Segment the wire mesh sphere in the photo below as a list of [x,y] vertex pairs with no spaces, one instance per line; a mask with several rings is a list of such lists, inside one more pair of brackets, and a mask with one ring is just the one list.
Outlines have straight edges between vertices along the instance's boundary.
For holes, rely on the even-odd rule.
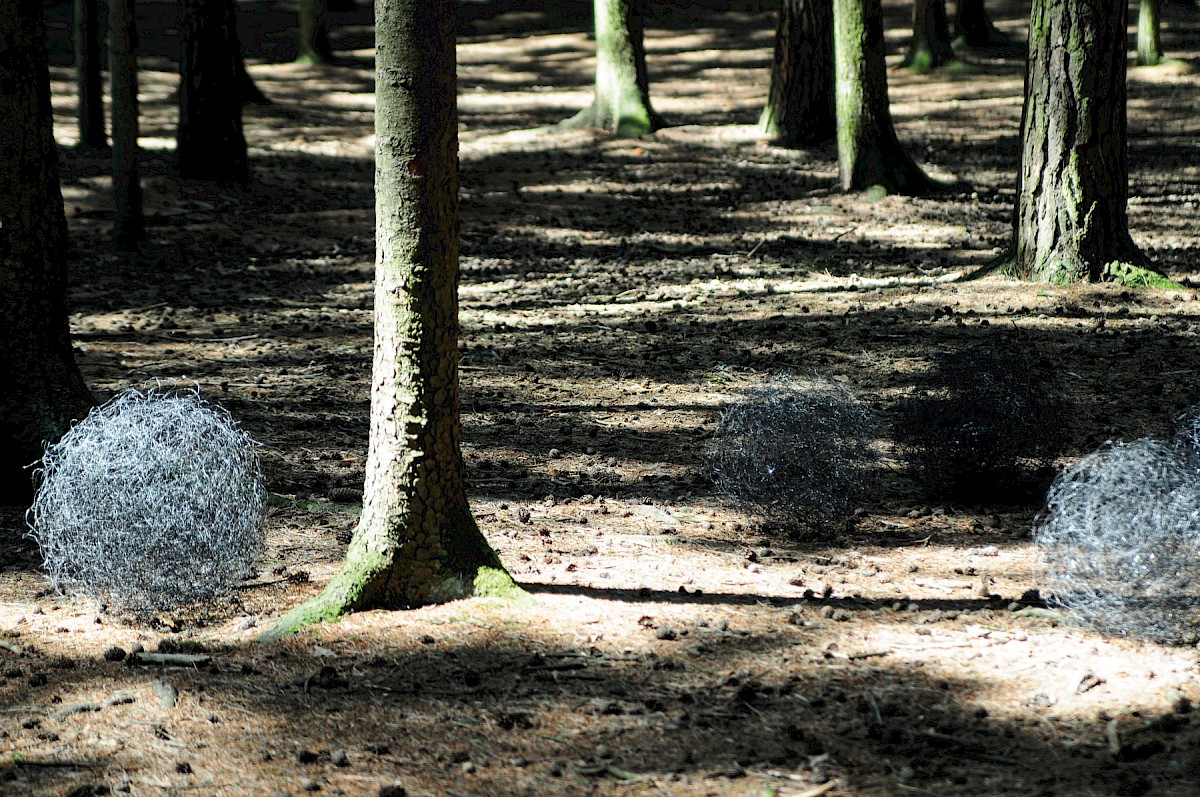
[[1069,414],[1051,373],[1020,353],[989,348],[958,351],[943,356],[898,404],[899,421],[895,436],[910,472],[931,497],[974,503],[1018,498],[1030,491],[1039,473],[1045,471],[1045,481],[1035,485],[1037,496],[1049,481],[1049,466],[1065,445],[1068,434],[1064,421]]
[[196,390],[157,388],[125,391],[93,411],[46,451],[36,476],[36,496],[29,513],[30,535],[38,542],[50,580],[59,591],[90,596],[123,613],[141,616],[210,600],[226,592],[249,575],[263,545],[262,519],[266,495],[255,443],[223,408],[203,401]]
[[802,534],[843,529],[869,491],[869,471],[876,458],[871,445],[875,424],[872,413],[844,387],[824,380],[802,381],[779,375],[744,391],[739,399],[725,407],[707,453],[717,491],[773,523]]
[[1109,442],[1057,477],[1047,495],[1045,508],[1034,523],[1034,538],[1043,570],[1041,591],[1050,600],[1100,632],[1172,642],[1194,642],[1200,618],[1200,480],[1197,476],[1197,458],[1181,446],[1152,439],[1142,439],[1131,443]]

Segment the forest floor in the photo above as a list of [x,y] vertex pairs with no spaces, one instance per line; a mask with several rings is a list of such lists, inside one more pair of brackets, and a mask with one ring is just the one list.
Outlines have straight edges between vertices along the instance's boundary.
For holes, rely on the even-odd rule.
[[[80,364],[98,399],[155,380],[194,380],[259,439],[270,497],[266,551],[255,578],[224,605],[143,626],[50,591],[16,508],[0,523],[0,794],[240,795],[329,794],[490,795],[1196,795],[1200,783],[1200,680],[1195,649],[1104,636],[1040,609],[1029,495],[971,506],[939,498],[915,480],[895,442],[898,408],[948,356],[998,347],[1054,372],[1071,403],[1049,432],[1061,468],[1108,440],[1165,434],[1177,413],[1200,398],[1200,77],[1179,66],[1130,70],[1130,224],[1136,241],[1185,291],[1031,285],[998,278],[954,281],[995,258],[1009,237],[1024,67],[1019,58],[977,58],[974,69],[928,74],[889,70],[896,127],[920,163],[964,184],[929,198],[870,198],[835,191],[836,152],[781,150],[756,135],[775,21],[769,12],[659,12],[646,30],[654,102],[675,126],[638,141],[582,132],[514,132],[554,123],[588,103],[592,48],[583,24],[514,2],[506,14],[464,21],[461,45],[463,416],[470,499],[486,535],[533,600],[511,606],[476,599],[412,611],[366,612],[270,646],[256,640],[282,612],[318,591],[336,569],[358,516],[367,430],[373,254],[371,25],[367,12],[334,15],[335,67],[292,66],[289,13],[277,3],[240,4],[251,73],[273,103],[245,109],[254,176],[246,186],[182,182],[172,176],[174,45],[167,3],[143,3],[143,164],[151,240],[132,254],[108,244],[112,214],[105,154],[76,150],[64,9],[52,10],[53,81],[72,254],[71,320]],[[841,382],[877,412],[886,476],[849,531],[775,532],[715,495],[705,456],[722,404],[779,371]],[[1200,15],[1167,7],[1164,46],[1176,58],[1200,60]],[[139,649],[206,655],[187,669],[111,660]],[[900,61],[908,5],[888,2],[890,64]],[[1026,3],[992,3],[1002,30],[1024,37]]]

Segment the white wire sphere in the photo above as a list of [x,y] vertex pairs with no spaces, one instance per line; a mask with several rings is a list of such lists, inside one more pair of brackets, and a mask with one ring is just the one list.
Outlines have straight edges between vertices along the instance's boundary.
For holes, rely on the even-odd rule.
[[1200,479],[1197,472],[1199,461],[1190,447],[1147,438],[1128,443],[1109,442],[1058,476],[1047,495],[1045,508],[1035,522],[1034,537],[1042,567],[1040,588],[1044,594],[1084,622],[1105,633],[1175,642],[1192,641],[1200,627]]
[[141,615],[208,601],[230,590],[251,573],[263,545],[262,518],[266,495],[255,442],[223,408],[205,402],[195,390],[157,388],[148,390],[129,389],[93,411],[46,451],[37,474],[37,493],[29,513],[30,535],[38,542],[51,583],[61,591],[94,597],[120,611]]

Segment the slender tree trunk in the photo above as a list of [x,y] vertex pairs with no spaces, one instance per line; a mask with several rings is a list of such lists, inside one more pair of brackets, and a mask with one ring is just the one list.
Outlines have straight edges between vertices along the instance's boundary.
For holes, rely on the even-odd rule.
[[103,103],[102,52],[101,30],[99,25],[98,0],[74,0],[74,44],[78,99],[79,142],[81,146],[103,148],[107,143]]
[[1034,0],[1030,28],[1030,48],[1021,131],[1021,149],[1012,248],[1004,267],[1014,275],[1032,280],[1065,283],[1111,279],[1134,282],[1152,280],[1144,258],[1129,236],[1127,217],[1126,92],[1127,4],[1108,0]]
[[1161,45],[1160,24],[1161,0],[1140,0],[1137,31],[1137,54],[1136,65],[1141,66],[1155,66],[1161,64],[1165,60]]
[[190,179],[229,181],[244,181],[248,179],[247,149],[243,131],[241,114],[242,100],[238,70],[240,51],[233,14],[233,4],[224,0],[182,0],[180,23],[182,50],[180,62],[180,112],[177,136],[177,157],[180,176]]
[[404,608],[515,588],[475,522],[466,499],[460,445],[458,366],[458,209],[455,0],[378,0],[376,7],[376,189],[377,249],[371,427],[363,512],[341,568],[321,595],[286,615],[266,637],[275,639],[311,622],[332,619],[350,611],[373,608]]
[[890,193],[917,194],[935,187],[936,183],[923,173],[899,143],[890,114],[886,75],[881,0],[834,0],[834,42],[836,69],[836,107],[840,180],[843,190],[862,190],[878,185]]
[[5,0],[0,6],[0,82],[0,114],[6,121],[0,128],[0,432],[0,503],[10,504],[27,501],[32,494],[28,465],[41,457],[46,443],[56,441],[69,427],[71,421],[85,416],[92,400],[73,359],[66,308],[66,273],[67,229],[59,185],[57,152],[52,130],[49,75],[42,0]]
[[956,37],[964,44],[970,47],[980,48],[1012,46],[1012,39],[996,28],[985,6],[985,0],[956,0],[956,7],[954,24]]
[[144,216],[138,156],[139,111],[138,86],[137,36],[134,16],[134,0],[109,0],[110,68],[113,107],[112,112],[113,142],[112,177],[115,204],[114,239],[120,244],[129,244],[144,239]]
[[332,63],[334,56],[328,33],[327,10],[327,0],[301,0],[298,10],[298,47],[297,62],[315,65]]
[[238,96],[243,104],[253,104],[268,105],[272,102],[260,89],[247,71],[244,55],[238,33],[236,0],[227,0],[226,14],[230,20],[230,35],[233,41],[232,45],[235,55],[235,67]]
[[801,147],[816,146],[833,140],[836,130],[834,109],[833,66],[832,0],[783,0],[780,8],[775,41],[774,59],[767,102],[759,121],[761,129],[784,146]]
[[644,45],[643,11],[645,0],[594,0],[596,48],[596,71],[593,103],[575,116],[559,124],[562,128],[591,127],[631,136],[646,135],[666,125],[650,104]]
[[945,0],[914,0],[913,11],[913,35],[909,50],[904,59],[903,65],[915,71],[927,71],[946,65],[956,59],[952,47]]

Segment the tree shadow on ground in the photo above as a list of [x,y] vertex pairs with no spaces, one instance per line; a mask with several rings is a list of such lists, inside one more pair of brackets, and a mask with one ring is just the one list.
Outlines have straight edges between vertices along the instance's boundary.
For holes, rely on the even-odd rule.
[[[1118,744],[1109,745],[1105,721],[1056,712],[1054,686],[1030,683],[1022,707],[996,704],[991,683],[893,651],[829,648],[826,621],[813,610],[787,608],[795,619],[768,636],[746,633],[716,618],[677,628],[662,615],[642,617],[644,643],[620,652],[609,646],[553,645],[505,627],[504,614],[493,609],[472,617],[469,603],[424,638],[397,642],[358,630],[351,641],[334,625],[317,634],[323,657],[315,661],[304,645],[232,646],[213,651],[216,666],[166,675],[186,701],[202,697],[210,722],[186,722],[190,709],[164,710],[136,664],[48,661],[36,652],[21,662],[21,681],[40,673],[40,685],[8,698],[9,708],[34,719],[10,730],[9,742],[31,751],[2,772],[9,786],[28,794],[56,793],[79,784],[169,776],[181,786],[218,787],[230,773],[180,768],[191,746],[215,742],[224,716],[236,711],[240,726],[258,730],[253,742],[225,744],[221,754],[245,781],[264,777],[283,787],[313,781],[327,785],[403,781],[411,791],[460,782],[474,793],[573,794],[634,784],[671,790],[701,786],[808,787],[833,779],[845,790],[892,794],[914,789],[947,796],[968,794],[1113,795],[1179,793],[1196,786],[1198,729],[1184,714],[1137,711],[1119,721]],[[49,710],[49,695],[63,695],[64,704],[95,690],[132,697],[132,704],[101,707],[92,715]],[[156,736],[173,740],[169,763],[132,757]],[[34,736],[74,742],[79,759],[58,760]],[[104,717],[100,738],[78,739],[83,716]],[[90,753],[114,732],[126,738],[116,752]],[[625,599],[599,589],[589,600]]]

